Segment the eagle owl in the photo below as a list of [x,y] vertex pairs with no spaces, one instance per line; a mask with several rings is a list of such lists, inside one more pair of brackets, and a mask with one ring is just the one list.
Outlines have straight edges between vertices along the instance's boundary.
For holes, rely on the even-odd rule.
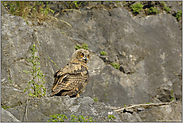
[[89,59],[89,51],[83,49],[79,49],[74,52],[71,59],[65,67],[56,71],[56,72],[54,75],[54,82],[53,84],[51,96],[55,95],[56,96],[65,96],[67,95],[71,97],[79,97],[79,94],[82,92],[86,85],[89,81],[89,75],[88,70],[87,63]]

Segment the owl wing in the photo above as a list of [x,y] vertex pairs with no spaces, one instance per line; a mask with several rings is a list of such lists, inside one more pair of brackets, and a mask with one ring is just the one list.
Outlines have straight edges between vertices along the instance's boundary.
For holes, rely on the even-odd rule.
[[[88,73],[87,66],[84,66],[78,63],[71,63],[67,65],[66,66],[66,67],[62,69],[59,69],[54,75],[55,80],[52,88],[52,92],[51,95],[54,95],[58,93],[62,90],[67,91],[74,89],[76,88],[74,87],[77,87],[79,83],[77,82],[80,82],[76,79],[80,78],[84,78],[82,77],[86,78],[87,76]],[[86,77],[84,77],[85,75]]]

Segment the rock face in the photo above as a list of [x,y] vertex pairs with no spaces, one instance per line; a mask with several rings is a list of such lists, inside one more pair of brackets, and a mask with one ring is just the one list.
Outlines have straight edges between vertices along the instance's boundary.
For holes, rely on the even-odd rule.
[[[104,103],[99,103],[94,102],[92,98],[88,97],[73,98],[67,97],[45,97],[47,98],[38,99],[29,101],[29,102],[22,105],[14,108],[8,109],[7,110],[11,112],[19,119],[23,122],[27,122],[25,121],[32,122],[41,122],[39,121],[45,122],[49,119],[52,119],[48,116],[56,114],[65,114],[68,118],[68,119],[64,121],[71,121],[70,116],[73,115],[79,116],[80,115],[92,117],[94,122],[95,121],[101,122],[104,121],[109,121],[108,116],[108,112],[109,112],[113,111],[107,107]],[[117,118],[111,121],[116,121],[120,122],[121,121],[118,115],[114,111],[113,115]],[[27,110],[27,115],[26,113]]]
[[[178,99],[181,94],[181,32],[175,19],[171,15],[163,14],[152,16],[148,16],[144,18],[135,18],[123,8],[116,8],[111,10],[98,10],[94,9],[88,10],[81,10],[82,14],[70,13],[66,16],[61,16],[60,19],[67,21],[74,27],[71,30],[62,24],[64,31],[74,40],[80,43],[87,43],[90,49],[98,55],[100,55],[100,51],[105,51],[108,57],[106,61],[110,63],[115,62],[119,64],[123,72],[120,72],[108,65],[98,67],[98,73],[90,78],[95,78],[87,87],[92,89],[86,91],[83,95],[93,96],[99,97],[99,101],[106,101],[107,104],[118,106],[126,104],[139,103],[151,102],[153,98],[157,98],[161,101],[170,101],[169,94],[163,91],[170,92],[174,90],[174,94]],[[93,64],[96,60],[91,62],[92,65],[89,65],[91,72],[93,68],[97,69]],[[68,21],[67,17],[71,18]]]
[[181,117],[182,113],[182,106],[181,101],[179,101],[175,103],[170,103],[163,105],[161,104],[163,103],[156,103],[155,102],[156,106],[152,104],[144,104],[144,106],[139,104],[140,105],[135,105],[127,107],[123,110],[120,111],[120,109],[116,110],[118,113],[122,121],[125,122],[131,121],[132,122],[151,122],[180,122],[182,121]]
[[15,118],[11,113],[7,111],[2,108],[1,109],[1,122],[21,122]]
[[[80,13],[74,11],[61,14],[58,19],[71,23],[72,27],[60,22],[58,26],[62,28],[49,27],[49,24],[30,27],[21,17],[9,15],[4,9],[1,17],[2,23],[2,44],[1,91],[1,105],[6,106],[10,106],[11,108],[6,109],[20,121],[48,121],[49,115],[53,115],[58,113],[65,114],[69,117],[69,114],[80,115],[91,115],[97,121],[109,121],[106,114],[113,111],[107,106],[118,107],[122,107],[125,105],[155,102],[169,102],[173,99],[180,102],[174,106],[171,105],[155,107],[137,112],[132,113],[126,112],[117,113],[113,112],[116,118],[114,121],[154,121],[181,120],[181,110],[179,111],[177,107],[181,107],[182,95],[182,89],[181,48],[182,44],[181,39],[182,30],[180,30],[179,25],[174,17],[168,14],[161,13],[157,15],[153,15],[144,17],[133,17],[132,14],[122,7],[112,8],[114,9],[98,8],[82,8]],[[27,94],[23,90],[31,76],[22,72],[25,70],[30,70],[31,66],[26,60],[30,55],[30,48],[34,43],[38,51],[37,54],[40,58],[40,65],[41,69],[46,76],[46,81],[45,86],[47,89],[47,96],[50,95],[53,82],[53,74],[58,69],[57,66],[62,67],[66,65],[74,51],[75,45],[84,43],[88,44],[91,55],[90,62],[88,63],[90,78],[90,82],[86,87],[80,98],[58,97],[45,97],[40,99],[30,100],[27,105]],[[119,70],[111,66],[110,63],[115,63],[119,64]],[[108,54],[104,57],[99,52],[104,51]],[[98,98],[98,103],[94,102],[92,98]],[[162,116],[163,118],[156,117],[156,112]],[[25,117],[25,112],[26,106],[28,110]],[[173,112],[170,117],[170,111]],[[6,119],[2,120],[7,123]],[[55,65],[52,61],[56,63]],[[11,83],[8,79],[12,81]]]

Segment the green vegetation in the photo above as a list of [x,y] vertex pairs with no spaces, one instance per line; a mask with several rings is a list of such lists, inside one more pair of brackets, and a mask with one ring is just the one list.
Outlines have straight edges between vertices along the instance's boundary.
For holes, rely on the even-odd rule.
[[[46,95],[46,88],[44,87],[45,81],[44,77],[45,77],[40,69],[41,68],[37,66],[40,65],[39,58],[38,56],[35,56],[36,51],[37,53],[36,46],[34,45],[30,48],[32,56],[27,59],[32,65],[31,67],[32,69],[31,71],[23,70],[23,72],[27,74],[31,74],[32,78],[28,81],[27,86],[24,90],[25,93],[28,89],[29,90],[29,94],[27,95],[34,97],[41,97]],[[31,92],[32,90],[33,92],[33,93]],[[37,79],[37,83],[36,81]]]
[[47,16],[49,12],[54,13],[54,11],[48,7],[48,4],[51,2],[46,1],[48,2],[38,1],[2,1],[3,6],[6,8],[9,8],[6,10],[8,10],[10,14],[20,16],[24,18],[26,21],[26,19],[31,17],[32,18],[38,19],[40,21],[44,20],[49,17]]
[[176,14],[175,18],[179,21],[182,17],[182,11],[180,9]]
[[[71,118],[70,122],[94,122],[92,117],[87,118],[89,117],[87,116],[84,117],[83,115],[81,115],[78,117],[74,115],[71,115],[70,118]],[[57,114],[53,115],[50,115],[50,117],[53,117],[46,122],[64,122],[64,119],[68,119],[66,115],[62,114]]]
[[99,98],[98,100],[98,97],[93,97],[93,100],[96,102],[98,102]]
[[163,9],[168,13],[172,10],[168,7],[166,5],[164,1],[160,2],[163,4]]
[[[59,20],[55,17],[48,14],[49,13],[53,13],[54,15],[54,11],[53,10],[49,8],[49,4],[53,2],[45,1],[3,1],[0,3],[2,3],[5,8],[6,8],[9,13],[10,14],[18,16],[20,16],[24,19],[27,24],[28,24],[28,20],[33,20],[38,22],[39,23],[40,23],[46,20],[51,21],[56,20],[56,22],[60,21],[70,26],[71,27],[72,27],[68,22],[61,20]],[[63,10],[66,11],[70,9],[65,9],[67,10]],[[79,11],[77,10],[77,12],[81,12]]]
[[150,101],[149,103],[145,103],[148,104],[152,104]]
[[120,65],[116,63],[111,63],[111,65],[115,68],[119,70]]
[[[71,8],[77,7],[76,8],[82,7],[80,6],[85,2],[83,1],[67,1],[67,2]],[[73,6],[74,5],[76,6]]]
[[82,46],[76,45],[75,48],[76,50],[81,49],[89,50],[87,49],[89,49],[87,44],[83,43],[85,44],[82,44]]
[[109,116],[108,114],[108,119],[112,120],[117,118],[115,116],[110,114]]
[[46,122],[64,122],[64,119],[67,119],[67,116],[63,114],[54,114],[56,115],[51,115],[49,116],[53,118],[51,119],[50,119]]
[[108,96],[108,93],[104,93],[105,96]]
[[100,52],[102,56],[105,56],[107,53],[104,51],[102,51]]
[[139,13],[141,9],[142,10],[143,9],[143,5],[139,2],[134,4],[131,6],[131,7],[134,13]]
[[87,116],[84,117],[83,115],[80,115],[78,119],[78,122],[93,122],[93,118],[91,117],[87,118],[89,117]]
[[171,98],[171,102],[172,101],[175,99],[173,95],[174,95],[173,92],[173,90],[171,90],[171,96],[170,94]]
[[3,109],[12,108],[10,106],[6,106],[1,104],[1,106]]
[[59,1],[62,3],[68,8],[71,9],[76,9],[81,7],[83,3],[84,4],[86,2],[82,1]]
[[156,9],[158,8],[150,7],[152,8],[148,8],[148,14],[158,14],[160,12]]
[[122,1],[125,6],[126,4],[126,2],[124,1]]
[[126,107],[126,104],[124,104],[124,107]]
[[73,115],[69,116],[71,117],[71,121],[69,122],[77,122],[77,116]]
[[8,78],[9,81],[12,85],[12,80],[11,82],[10,78]]

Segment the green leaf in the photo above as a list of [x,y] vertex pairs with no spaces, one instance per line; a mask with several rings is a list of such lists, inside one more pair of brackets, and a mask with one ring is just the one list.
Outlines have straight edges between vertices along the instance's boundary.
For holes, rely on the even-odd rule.
[[82,115],[80,115],[78,119],[78,121],[82,122],[85,121],[84,116]]
[[102,51],[100,52],[102,56],[105,56],[107,53],[104,51]]
[[50,119],[48,120],[47,121],[47,122],[51,122],[53,120]]
[[81,47],[77,45],[75,47],[76,50],[81,49]]
[[22,71],[27,74],[32,72],[25,70]]
[[83,44],[82,47],[83,49],[88,50],[89,49],[87,44]]
[[116,63],[111,63],[111,65],[115,68],[119,70],[120,65]]
[[74,118],[77,118],[77,116],[73,115],[69,116],[72,118],[70,122],[76,122],[78,121]]
[[11,84],[13,84],[11,80],[10,79],[9,77],[8,79]]
[[87,120],[89,120],[89,122],[93,122],[93,118],[91,117]]

